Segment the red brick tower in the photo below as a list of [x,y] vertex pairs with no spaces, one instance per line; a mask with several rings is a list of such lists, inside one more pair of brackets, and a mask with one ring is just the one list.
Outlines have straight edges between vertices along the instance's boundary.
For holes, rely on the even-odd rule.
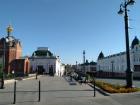
[[2,59],[3,63],[4,68],[3,68],[5,73],[11,73],[14,68],[15,64],[11,63],[16,59],[19,59],[22,55],[22,47],[20,41],[13,36],[12,37],[12,33],[13,29],[11,25],[10,24],[7,28],[7,36],[5,38],[1,38],[0,41],[0,56],[3,60]]

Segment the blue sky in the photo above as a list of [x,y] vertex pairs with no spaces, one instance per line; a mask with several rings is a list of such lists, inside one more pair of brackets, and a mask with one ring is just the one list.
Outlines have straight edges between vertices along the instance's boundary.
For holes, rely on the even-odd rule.
[[[31,55],[34,50],[38,47],[48,47],[52,52],[61,57],[63,63],[67,63],[74,64],[77,60],[80,64],[82,61],[82,51],[85,50],[86,52],[86,59],[96,61],[98,56],[101,50],[105,55],[105,56],[123,51],[125,51],[124,21],[123,16],[118,15],[117,13],[119,9],[119,5],[124,0],[0,0],[0,37],[6,36],[6,27],[11,23],[14,29],[13,35],[17,38],[21,40],[23,48],[23,55]],[[130,34],[129,39],[130,37],[130,43],[136,35],[140,39],[140,12],[139,14],[140,6],[140,0],[136,0],[136,4],[129,7],[130,10],[129,15],[130,20],[129,24],[133,29],[129,30]]]

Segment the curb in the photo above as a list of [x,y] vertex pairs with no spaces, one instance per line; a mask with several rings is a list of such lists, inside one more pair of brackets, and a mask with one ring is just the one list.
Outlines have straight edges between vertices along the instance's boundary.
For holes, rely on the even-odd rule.
[[6,80],[5,79],[4,84],[12,83],[16,80],[12,79],[10,80]]
[[[29,78],[24,78],[20,80],[10,79],[11,80],[6,80],[5,79],[4,84],[14,83],[14,81],[18,81],[27,80],[35,79],[37,77],[27,77]],[[39,75],[38,77],[40,77]]]
[[[96,86],[95,87],[95,89],[103,95],[106,96],[110,96],[111,94],[107,92]],[[94,87],[94,86],[90,83],[87,84],[92,87],[93,89]]]

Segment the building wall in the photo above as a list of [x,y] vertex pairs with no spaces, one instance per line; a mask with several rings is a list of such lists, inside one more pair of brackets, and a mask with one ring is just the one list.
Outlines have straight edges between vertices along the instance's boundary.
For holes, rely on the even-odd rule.
[[[125,74],[127,68],[126,59],[126,54],[125,52],[121,52],[121,53],[116,54],[105,57],[102,59],[98,59],[97,62],[97,71],[101,71],[110,73],[114,72],[112,73],[120,73],[124,74],[123,73]],[[139,69],[140,67],[140,45],[136,45],[135,47],[134,45],[134,48],[130,50],[130,57],[131,69],[135,71],[134,72],[136,71],[140,71]],[[136,64],[138,69],[139,70],[136,70]],[[137,75],[135,72],[134,76]]]
[[[15,46],[8,46],[10,45],[8,44],[12,42],[7,42],[9,43],[5,43],[5,73],[11,73],[12,71],[11,65],[13,64],[11,64],[13,60],[18,59],[21,57],[22,53],[22,48],[20,44],[19,45],[20,42],[15,43]],[[5,40],[1,39],[0,42],[0,56],[3,56],[4,52],[4,42],[3,41]]]
[[57,59],[56,62],[56,75],[59,76],[64,75],[61,73],[63,73],[61,69],[61,63],[59,59]]
[[34,59],[30,58],[31,65],[33,72],[37,72],[35,71],[38,70],[38,66],[43,66],[44,70],[44,73],[49,73],[49,70],[51,66],[53,69],[53,73],[55,70],[55,60],[57,59],[49,59],[45,58],[47,59],[43,58],[35,57],[37,58],[32,58]]
[[18,73],[18,72],[22,72],[24,75],[26,71],[28,73],[30,72],[29,69],[29,64],[30,66],[29,60],[25,58],[25,59],[22,58],[21,60],[22,52],[22,47],[21,42],[12,35],[13,29],[13,28],[10,24],[7,28],[7,36],[4,37],[0,39],[0,56],[2,59],[2,63],[3,61],[5,65],[4,70],[4,72],[8,74],[8,73],[12,73],[13,70]]
[[44,72],[47,73],[49,73],[49,67],[52,66],[53,66],[54,71],[55,70],[55,66],[56,62],[55,64],[56,60],[57,59],[49,59],[45,58],[47,59],[43,58],[35,57],[37,58],[30,58],[29,61],[30,59],[30,64],[32,68],[32,69],[34,73],[37,69],[39,65],[42,65],[45,70]]
[[112,72],[113,69],[113,72],[125,72],[126,68],[126,54],[122,53],[120,53],[120,54],[112,56],[105,57],[104,59],[99,59],[97,62],[97,70],[108,71],[108,72]]
[[29,58],[25,58],[21,59],[16,59],[12,61],[12,63],[11,67],[12,71],[14,71],[15,72],[17,76],[23,76],[30,73],[30,63],[28,59]]
[[19,59],[22,55],[22,49],[20,41],[19,43],[17,43],[15,47],[17,47],[15,49],[17,50],[15,51],[16,53],[16,59]]
[[30,65],[32,69],[33,72],[37,72],[35,71],[37,70],[39,65],[42,65],[44,69],[44,73],[50,74],[48,73],[50,73],[50,69],[53,68],[52,70],[53,70],[54,75],[60,76],[63,75],[64,71],[63,67],[62,69],[61,67],[61,63],[59,59],[58,58],[54,58],[40,57],[36,57],[32,58],[31,56],[30,61]]
[[24,60],[24,64],[23,68],[24,70],[24,74],[29,74],[30,72],[30,62],[28,58],[25,58]]
[[[8,56],[7,60],[8,58],[7,63],[8,61],[7,68],[8,66],[7,70],[8,68],[8,73],[10,73],[12,71],[11,66],[10,66],[12,61],[16,59],[19,59],[20,58],[22,53],[21,52],[22,50],[20,49],[22,49],[20,45],[19,47],[19,43],[15,43],[17,44],[13,47],[8,47],[7,49],[7,53],[9,53],[5,56]],[[24,66],[23,65],[23,67],[24,67]]]

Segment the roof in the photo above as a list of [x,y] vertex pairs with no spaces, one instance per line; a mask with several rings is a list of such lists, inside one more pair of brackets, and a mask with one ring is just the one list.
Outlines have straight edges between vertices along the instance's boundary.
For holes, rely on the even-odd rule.
[[104,57],[104,55],[102,51],[101,51],[98,57],[98,61],[99,59],[103,59]]
[[135,35],[135,37],[132,42],[131,46],[132,50],[136,44],[137,46],[139,44],[139,40]]
[[53,55],[53,53],[51,51],[47,50],[37,50],[33,52],[32,56],[43,56],[52,57]]

